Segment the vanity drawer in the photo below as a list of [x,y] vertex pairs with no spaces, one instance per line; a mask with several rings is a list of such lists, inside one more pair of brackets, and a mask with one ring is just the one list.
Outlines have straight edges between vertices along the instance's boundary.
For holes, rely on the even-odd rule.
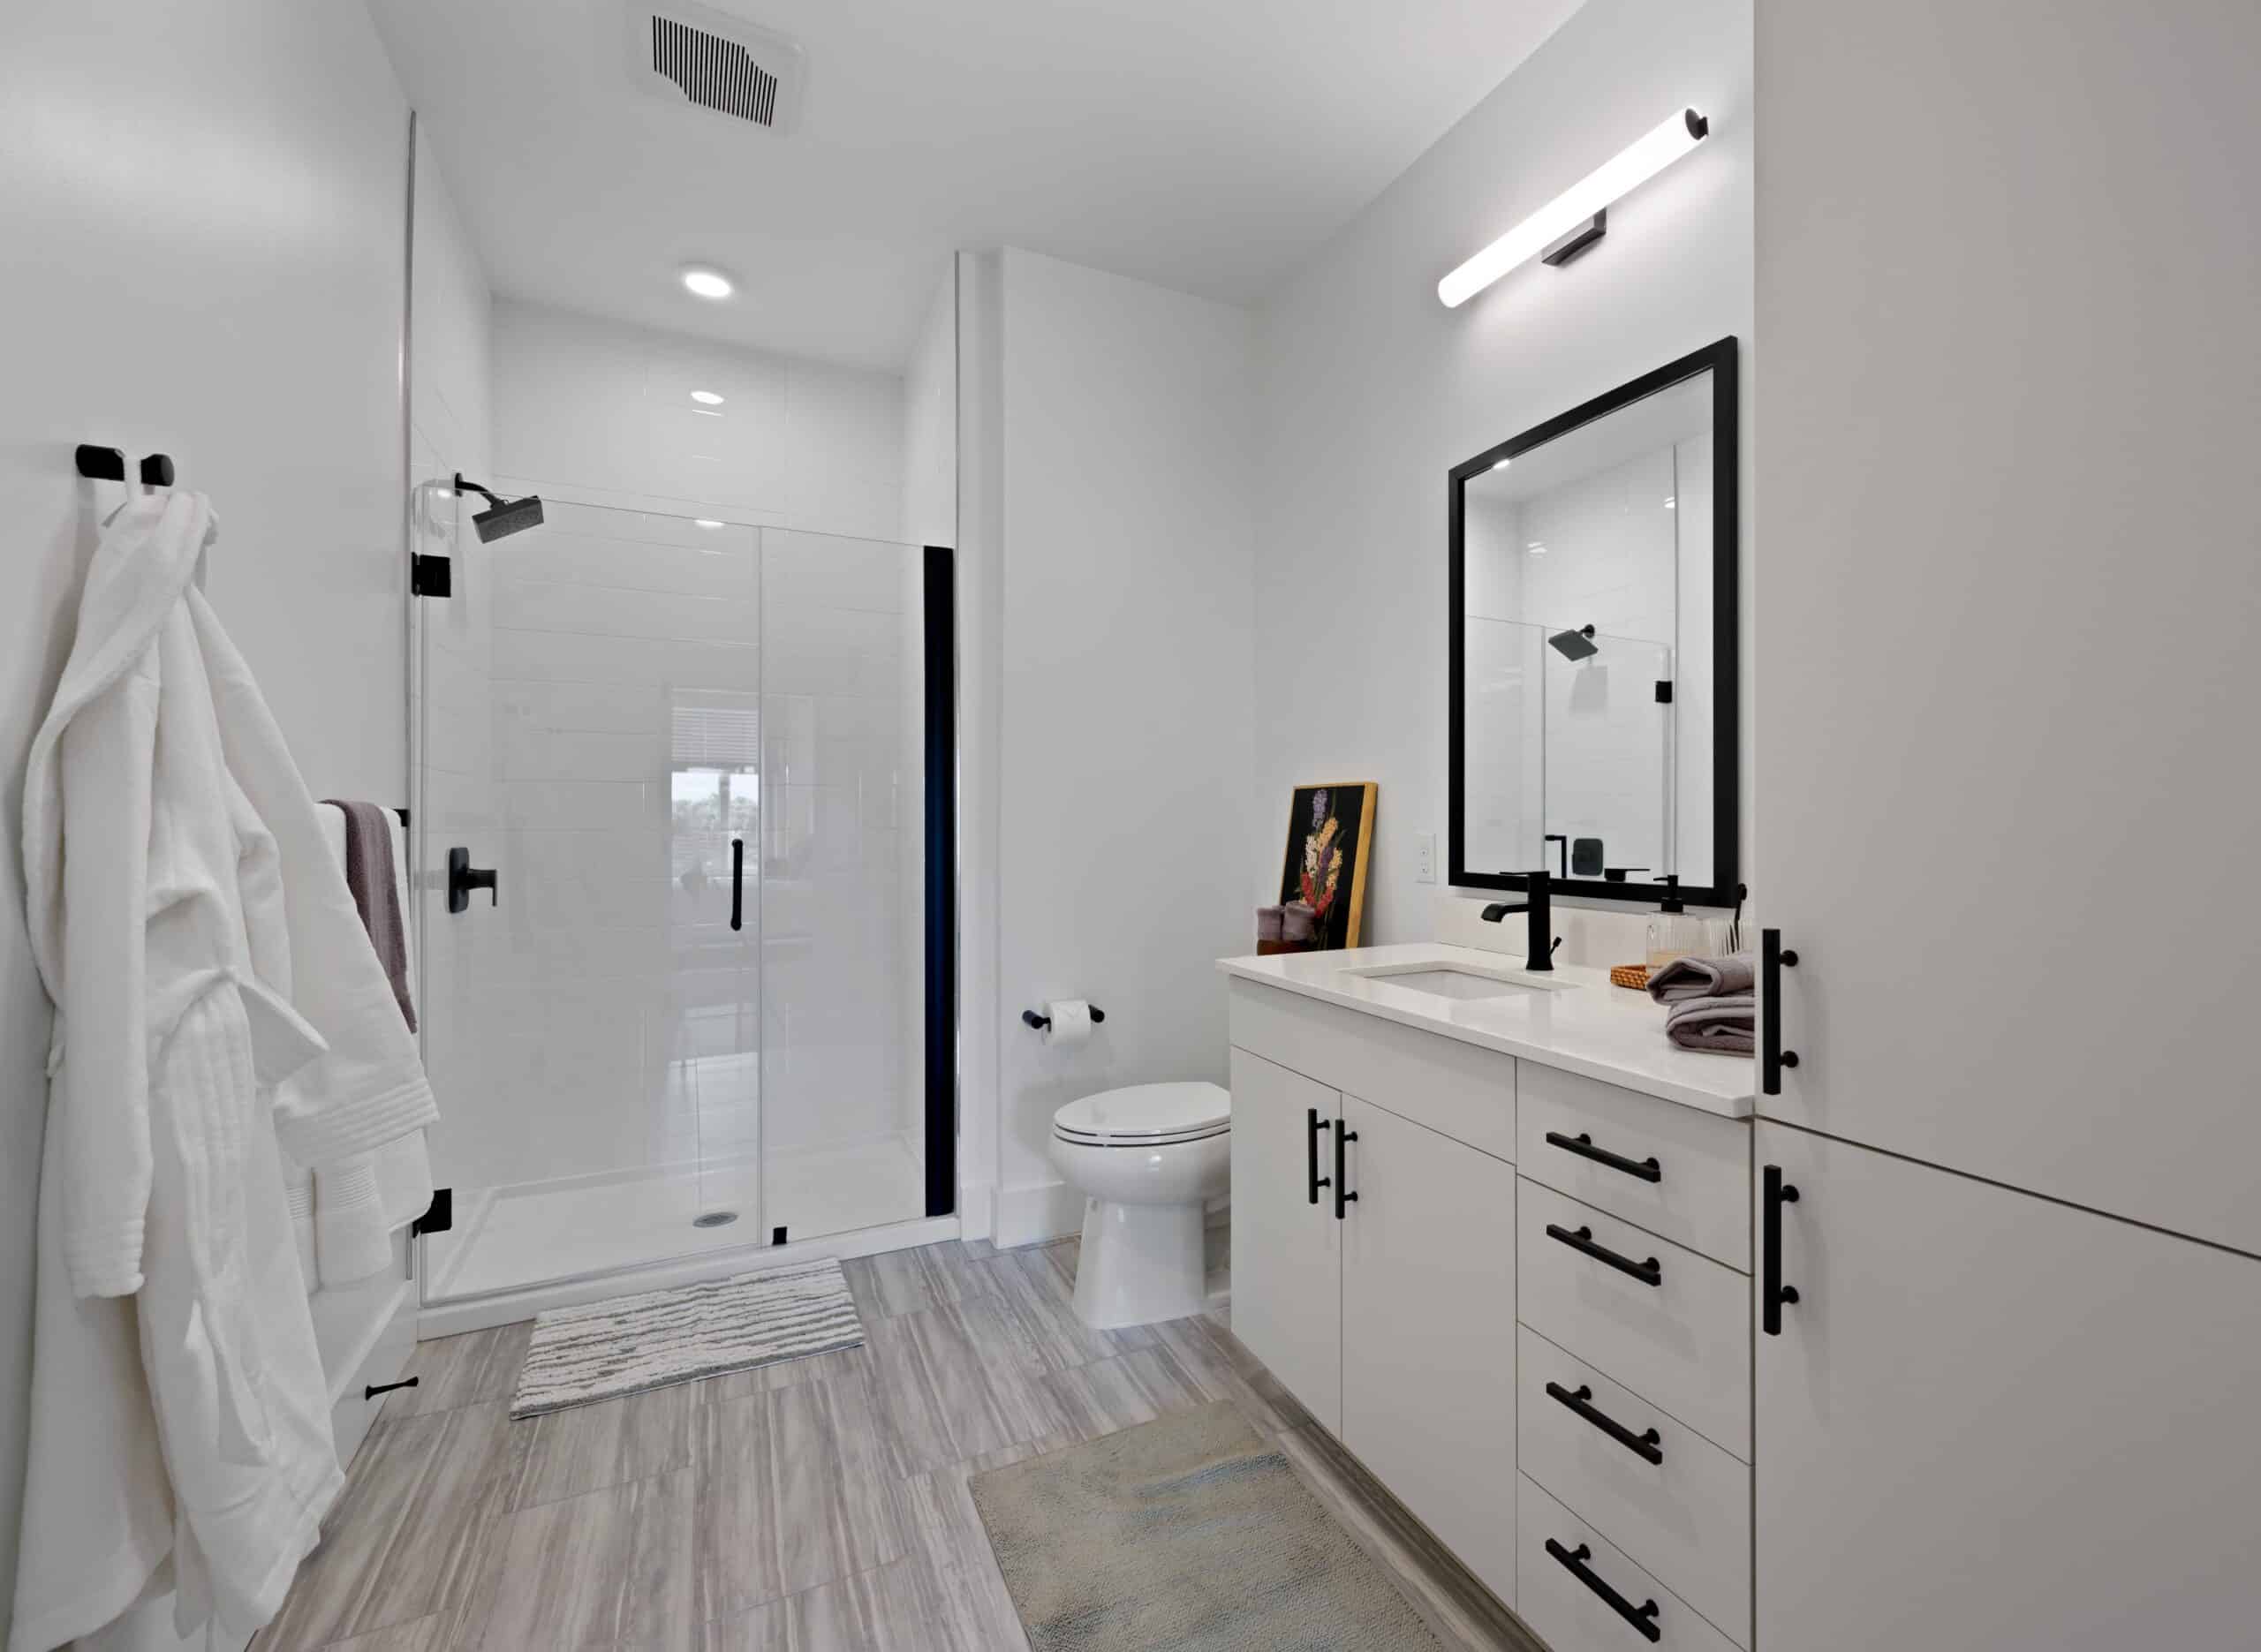
[[[1750,1635],[1751,1572],[1751,1468],[1725,1451],[1524,1326],[1518,1332],[1517,1464],[1524,1474],[1581,1515],[1711,1621],[1746,1645]],[[1655,1462],[1603,1428],[1603,1421],[1625,1430],[1658,1456]]]
[[[1527,1061],[1521,1063],[1517,1080],[1518,1165],[1522,1173],[1566,1195],[1747,1272],[1751,1265],[1750,1125],[1616,1087],[1592,1078]],[[1590,1155],[1594,1152],[1630,1162],[1630,1169]],[[1655,1181],[1640,1172],[1653,1167]]]
[[[1518,1188],[1518,1319],[1553,1342],[1747,1462],[1750,1457],[1751,1280],[1742,1273],[1523,1178]],[[1607,1252],[1624,1267],[1592,1253]]]
[[1514,1058],[1358,1011],[1344,1009],[1271,987],[1234,978],[1229,987],[1230,1045],[1511,1163],[1516,1154],[1516,1100],[1518,1064]]
[[[1516,1611],[1554,1652],[1637,1652],[1652,1645],[1666,1652],[1728,1652],[1737,1644],[1527,1476],[1518,1477],[1518,1558]],[[1630,1611],[1658,1632],[1653,1640],[1627,1618]],[[1603,1596],[1593,1584],[1611,1589],[1624,1610]]]

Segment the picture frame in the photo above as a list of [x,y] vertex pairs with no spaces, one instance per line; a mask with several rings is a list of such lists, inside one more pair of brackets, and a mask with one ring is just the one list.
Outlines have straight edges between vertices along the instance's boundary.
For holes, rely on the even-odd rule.
[[1298,784],[1292,791],[1281,883],[1282,904],[1302,903],[1313,909],[1317,933],[1311,950],[1341,950],[1360,945],[1365,894],[1378,794],[1375,781]]

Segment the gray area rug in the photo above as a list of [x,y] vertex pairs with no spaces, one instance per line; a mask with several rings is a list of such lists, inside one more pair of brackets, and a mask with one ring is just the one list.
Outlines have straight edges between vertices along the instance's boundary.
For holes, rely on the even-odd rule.
[[519,1419],[673,1384],[858,1346],[866,1338],[839,1261],[828,1258],[744,1275],[545,1312],[538,1317],[509,1415]]
[[1229,1403],[1219,1403],[972,1477],[970,1489],[1034,1652],[1439,1652],[1438,1644],[1416,1611],[1297,1478],[1284,1456],[1267,1445]]

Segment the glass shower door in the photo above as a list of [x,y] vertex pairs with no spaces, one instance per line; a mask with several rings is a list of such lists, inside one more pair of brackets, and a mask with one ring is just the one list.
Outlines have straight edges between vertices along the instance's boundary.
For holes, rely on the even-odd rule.
[[[453,1228],[426,1241],[423,1292],[427,1304],[573,1280],[762,1240],[760,909],[756,886],[762,818],[760,531],[677,517],[550,502],[545,524],[486,544],[451,523],[452,597],[417,600],[418,897],[423,938],[425,1052],[442,1113],[433,1140],[436,1181],[455,1189]],[[450,856],[497,873],[495,894],[450,898]]]
[[763,1211],[772,1240],[788,1241],[916,1219],[927,1214],[926,867],[922,552],[905,545],[769,528],[761,532],[764,774],[770,788],[762,838]]

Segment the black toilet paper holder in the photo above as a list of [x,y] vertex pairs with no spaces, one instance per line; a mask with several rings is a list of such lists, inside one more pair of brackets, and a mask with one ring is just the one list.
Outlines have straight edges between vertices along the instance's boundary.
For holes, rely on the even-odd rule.
[[[1052,1026],[1051,1017],[1032,1009],[1023,1011],[1022,1019],[1026,1025],[1040,1031],[1048,1030]],[[1095,1024],[1103,1022],[1106,1018],[1103,1011],[1093,1004],[1090,1008],[1091,1020]]]

